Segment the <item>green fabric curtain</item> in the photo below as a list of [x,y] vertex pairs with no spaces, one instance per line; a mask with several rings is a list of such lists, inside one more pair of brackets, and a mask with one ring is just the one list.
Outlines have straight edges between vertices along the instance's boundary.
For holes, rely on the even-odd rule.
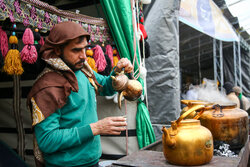
[[[118,50],[121,57],[128,58],[132,63],[134,59],[134,50],[133,46],[134,36],[133,29],[132,16],[131,5],[130,0],[100,0],[108,24]],[[141,148],[146,146],[151,143],[155,141],[155,135],[151,124],[148,110],[144,103],[140,99],[138,102],[137,114],[136,118],[137,124],[137,134],[139,146]],[[139,54],[138,44],[136,44],[136,55],[139,63],[140,63]],[[140,67],[135,61],[134,66],[134,72]],[[144,86],[143,78],[142,80],[139,76],[138,81],[142,84],[143,88]]]
[[136,126],[137,136],[139,147],[140,149],[156,141],[155,136],[155,135],[150,119],[149,113],[147,108],[145,104],[140,100],[138,100],[137,112],[136,119]]
[[117,0],[102,0],[100,1],[110,29],[115,42],[121,57],[125,57],[129,59],[132,63],[134,54],[133,45],[133,34],[132,15],[130,3],[130,0],[121,0],[123,1]]

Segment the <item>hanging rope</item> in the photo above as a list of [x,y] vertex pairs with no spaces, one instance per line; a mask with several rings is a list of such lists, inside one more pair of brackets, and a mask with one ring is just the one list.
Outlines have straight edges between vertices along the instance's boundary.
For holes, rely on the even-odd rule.
[[[128,155],[128,125],[126,125],[126,155]],[[125,98],[124,102],[125,100],[124,104],[125,102],[125,110],[126,120],[127,118],[127,101]]]
[[[133,47],[134,53],[133,57],[134,55],[133,60],[133,67],[135,67],[135,62],[137,63],[138,69],[134,72],[133,73],[133,79],[137,79],[136,80],[139,78],[140,74],[140,65],[138,61],[138,59],[136,53],[136,34],[137,30],[135,24],[136,26],[135,22],[136,24],[135,17],[135,13],[133,12],[136,12],[132,9],[134,9],[134,1],[132,0],[130,1],[131,3],[132,19],[133,31]],[[135,75],[137,71],[139,72],[137,73],[139,74]]]

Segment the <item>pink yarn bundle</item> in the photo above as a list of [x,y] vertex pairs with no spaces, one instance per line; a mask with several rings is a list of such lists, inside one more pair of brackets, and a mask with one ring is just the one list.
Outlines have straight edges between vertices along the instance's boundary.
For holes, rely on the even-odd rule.
[[25,45],[21,52],[21,55],[22,61],[27,63],[32,64],[36,62],[38,56],[37,53],[36,49],[34,45],[34,38],[32,30],[30,28],[26,28],[26,29],[24,33],[22,38],[23,42]]
[[101,72],[105,70],[107,64],[102,48],[98,45],[97,45],[93,48],[94,54],[93,56],[96,63],[96,65],[98,72]]
[[6,33],[0,26],[0,40],[1,44],[0,42],[0,47],[2,54],[3,57],[5,57],[8,51],[8,38]]
[[105,54],[108,55],[109,59],[110,57],[111,63],[112,68],[113,66],[113,50],[111,45],[107,45],[106,47],[106,51]]

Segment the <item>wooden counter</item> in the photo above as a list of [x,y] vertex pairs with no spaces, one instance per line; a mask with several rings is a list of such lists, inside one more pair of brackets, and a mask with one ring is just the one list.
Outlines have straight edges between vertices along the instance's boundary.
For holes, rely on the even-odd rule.
[[[124,157],[116,161],[116,162],[109,166],[110,167],[130,166],[131,167],[172,167],[177,165],[172,165],[170,164],[166,161],[162,151],[158,150],[162,148],[161,145],[161,141],[158,141],[148,146],[144,148],[144,149],[127,156]],[[208,167],[247,167],[249,155],[249,142],[247,141],[245,145],[241,150],[238,156],[239,157],[228,157],[214,156],[211,161],[207,164],[201,166]]]

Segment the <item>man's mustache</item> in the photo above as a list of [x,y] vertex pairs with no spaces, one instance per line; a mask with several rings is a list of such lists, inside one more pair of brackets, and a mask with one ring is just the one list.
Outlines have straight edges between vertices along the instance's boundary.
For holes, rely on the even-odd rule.
[[80,61],[75,64],[75,65],[80,64],[85,62],[85,59],[84,59]]

